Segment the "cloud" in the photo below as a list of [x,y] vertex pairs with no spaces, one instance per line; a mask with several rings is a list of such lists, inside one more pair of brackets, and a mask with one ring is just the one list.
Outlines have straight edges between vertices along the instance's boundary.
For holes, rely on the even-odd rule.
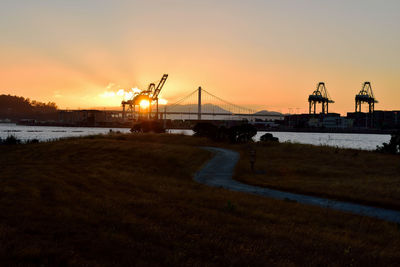
[[115,84],[113,83],[109,83],[106,88],[106,90],[108,90],[112,89],[113,86],[114,88]]
[[113,97],[116,95],[114,92],[106,91],[104,92],[101,94],[100,93],[100,97],[104,98],[108,98]]
[[52,95],[56,98],[61,98],[64,96],[62,95],[61,95],[59,91],[54,91],[54,95]]
[[166,99],[160,98],[159,97],[158,103],[161,105],[167,105],[168,101]]
[[109,83],[105,89],[106,89],[104,92],[99,95],[100,97],[105,98],[119,98],[122,100],[128,100],[133,98],[133,97],[141,92],[141,90],[136,87],[126,90],[124,89],[112,90],[112,89],[117,86],[113,83]]
[[138,94],[143,90],[141,90],[136,87],[135,88],[131,88],[131,89],[134,94]]
[[121,89],[117,91],[119,92],[115,93],[119,96],[124,96],[124,89]]

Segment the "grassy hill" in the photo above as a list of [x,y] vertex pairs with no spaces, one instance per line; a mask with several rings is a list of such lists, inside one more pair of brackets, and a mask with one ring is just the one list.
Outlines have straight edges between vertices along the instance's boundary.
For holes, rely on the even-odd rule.
[[[107,135],[63,140],[57,142],[10,146],[2,146],[0,150],[0,264],[4,266],[11,265],[39,265],[43,266],[76,265],[104,266],[115,265],[135,265],[139,266],[158,265],[178,266],[187,265],[234,266],[253,265],[362,265],[369,266],[397,264],[400,260],[400,232],[398,225],[374,219],[303,205],[209,187],[194,182],[192,176],[212,155],[197,146],[211,145],[208,140],[191,137],[164,135]],[[240,146],[233,146],[235,150],[245,149]]]

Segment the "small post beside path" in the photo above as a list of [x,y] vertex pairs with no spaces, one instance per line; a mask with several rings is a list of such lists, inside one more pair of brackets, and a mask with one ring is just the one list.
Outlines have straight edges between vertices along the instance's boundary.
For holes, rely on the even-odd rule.
[[252,148],[250,148],[249,155],[251,170],[254,173],[255,172],[254,167],[256,160],[256,150]]

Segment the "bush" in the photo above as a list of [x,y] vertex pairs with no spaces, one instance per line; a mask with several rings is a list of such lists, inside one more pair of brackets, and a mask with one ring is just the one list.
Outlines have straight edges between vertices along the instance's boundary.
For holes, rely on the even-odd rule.
[[26,141],[26,144],[34,144],[39,143],[39,140],[37,139],[30,139]]
[[7,138],[1,141],[1,144],[7,145],[11,145],[20,144],[21,142],[21,140],[20,140],[13,135],[9,135]]
[[253,125],[247,124],[241,124],[243,125],[234,126],[230,127],[228,131],[229,131],[229,139],[231,143],[244,143],[252,141],[252,138],[256,135],[257,131],[257,130]]
[[150,132],[159,133],[165,133],[165,128],[163,127],[163,123],[158,121],[143,121],[136,124],[131,128],[131,132],[135,133],[136,132],[142,132],[146,133]]
[[219,127],[211,123],[197,123],[193,129],[195,136],[207,137],[208,138],[217,141],[229,141],[232,143],[244,143],[252,141],[252,137],[256,136],[257,130],[254,126],[249,124],[245,124],[234,126],[227,128],[223,126]]
[[260,141],[263,142],[279,142],[279,140],[276,136],[275,138],[271,133],[266,133],[260,137]]
[[389,143],[383,143],[383,145],[381,146],[377,146],[377,147],[376,151],[384,153],[395,154],[400,154],[400,131],[391,135],[391,138]]
[[218,127],[211,123],[198,123],[194,126],[193,130],[194,132],[194,136],[207,137],[212,139],[216,139],[218,130]]

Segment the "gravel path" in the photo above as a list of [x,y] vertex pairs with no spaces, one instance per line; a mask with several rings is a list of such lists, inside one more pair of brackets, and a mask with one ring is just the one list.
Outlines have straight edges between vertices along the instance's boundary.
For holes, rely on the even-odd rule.
[[239,153],[226,149],[211,147],[205,147],[203,148],[215,153],[214,157],[209,161],[206,164],[201,170],[196,173],[194,178],[197,182],[211,186],[220,187],[231,190],[236,191],[249,193],[277,199],[294,201],[299,203],[319,206],[366,216],[373,217],[392,222],[400,223],[400,211],[391,210],[338,201],[328,199],[305,195],[291,193],[254,186],[241,183],[232,179],[234,168],[239,159]]

